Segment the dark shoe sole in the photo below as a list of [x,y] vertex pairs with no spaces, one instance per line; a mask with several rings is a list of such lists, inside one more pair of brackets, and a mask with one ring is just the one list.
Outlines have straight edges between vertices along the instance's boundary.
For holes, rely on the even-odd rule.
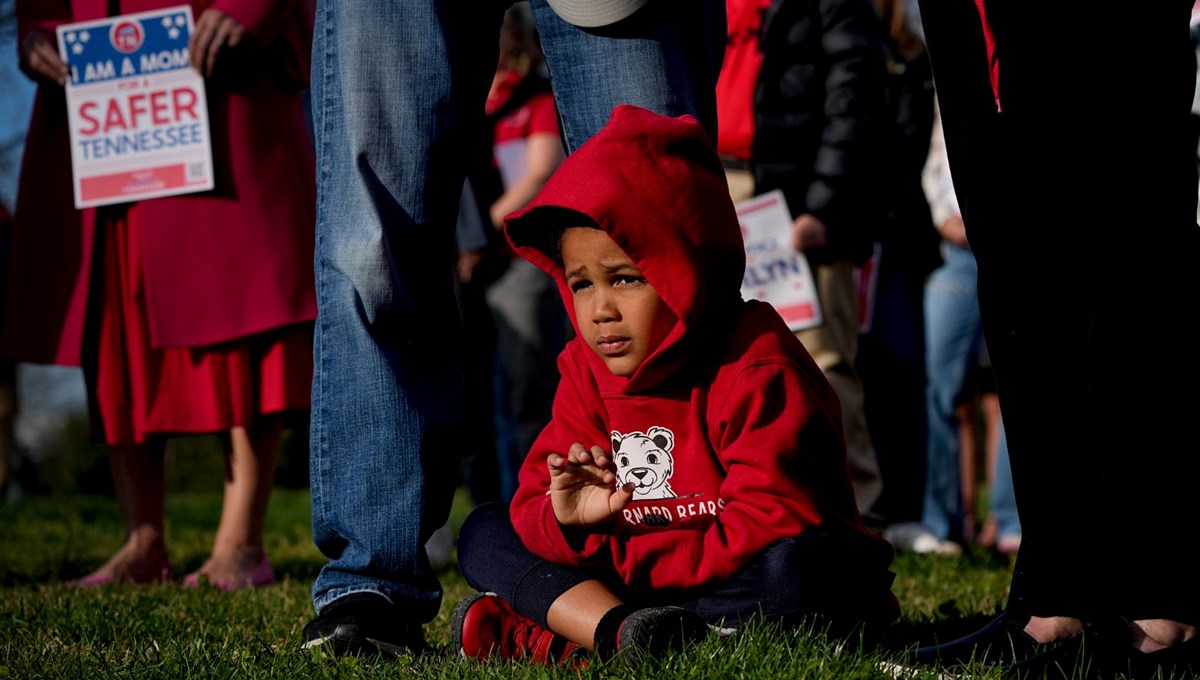
[[358,626],[349,623],[340,625],[329,635],[308,640],[303,644],[303,649],[328,648],[334,656],[399,656],[417,654],[424,650],[398,645],[375,639],[360,634]]
[[344,596],[327,605],[304,628],[302,634],[305,640],[301,648],[307,650],[322,650],[335,656],[393,656],[421,654],[429,650],[420,624],[405,621],[400,610],[381,594],[372,592],[362,592]]
[[457,656],[466,657],[463,641],[463,625],[467,612],[475,603],[484,598],[495,597],[496,593],[480,592],[467,597],[460,601],[453,610],[450,627],[451,639],[451,648]]
[[1025,620],[1005,611],[979,629],[955,640],[916,649],[911,651],[908,659],[910,663],[934,667],[945,667],[978,664],[1001,666],[1038,655],[1048,650],[1046,646],[1040,645],[1023,631]]
[[678,616],[673,623],[664,622],[651,627],[634,626],[630,627],[627,622],[621,629],[618,645],[619,654],[631,666],[638,667],[667,653],[679,651],[706,638],[711,630],[708,625],[700,616],[681,610],[677,607],[660,607],[636,611],[629,616]]

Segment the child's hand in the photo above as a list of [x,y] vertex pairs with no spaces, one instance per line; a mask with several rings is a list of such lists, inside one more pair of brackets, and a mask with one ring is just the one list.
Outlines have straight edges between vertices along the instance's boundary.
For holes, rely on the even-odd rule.
[[546,458],[550,476],[550,498],[557,520],[564,525],[590,526],[606,522],[625,508],[632,498],[635,485],[629,484],[616,488],[615,465],[600,446],[592,446],[590,453],[579,443],[574,443],[565,459],[561,454],[551,454]]

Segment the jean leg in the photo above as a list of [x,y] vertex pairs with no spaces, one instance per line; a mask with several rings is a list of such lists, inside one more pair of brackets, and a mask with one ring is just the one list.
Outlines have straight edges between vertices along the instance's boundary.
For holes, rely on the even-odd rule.
[[327,559],[311,590],[316,609],[352,592],[375,591],[401,605],[414,623],[433,620],[443,595],[422,546],[446,519],[457,479],[457,442],[462,395],[461,338],[450,264],[468,131],[481,124],[484,99],[494,71],[502,6],[497,2],[491,17],[479,11],[465,13],[440,0],[319,0],[314,39],[312,79],[318,184],[315,267],[319,311],[315,335],[310,457],[314,543]]
[[926,288],[925,306],[927,351],[926,360],[927,379],[926,394],[928,429],[926,480],[923,498],[922,523],[939,538],[948,539],[963,517],[959,434],[955,403],[963,387],[968,366],[975,354],[982,336],[976,293],[976,267],[970,250],[947,246],[943,251],[945,263],[931,275]]
[[571,152],[603,127],[613,106],[625,102],[671,116],[694,114],[716,142],[715,84],[723,57],[726,38],[725,3],[718,0],[655,0],[626,20],[607,28],[586,30],[567,23],[557,16],[544,0],[531,0],[531,8],[541,39],[556,98],[565,147]]
[[1013,488],[1013,479],[1006,436],[1001,422],[999,447],[993,479],[993,486],[991,490],[990,503],[992,515],[996,520],[998,528],[1000,534],[1021,534],[1021,526],[1018,514],[1015,495]]

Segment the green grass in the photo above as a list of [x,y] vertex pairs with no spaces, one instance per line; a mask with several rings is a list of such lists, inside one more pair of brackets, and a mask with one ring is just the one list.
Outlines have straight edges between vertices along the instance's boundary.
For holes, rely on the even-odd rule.
[[[267,520],[268,550],[281,581],[272,587],[228,593],[168,585],[68,589],[61,583],[97,567],[120,545],[122,525],[113,499],[101,496],[29,497],[0,509],[0,678],[551,678],[647,676],[677,678],[889,678],[875,666],[881,655],[837,651],[820,636],[746,628],[728,640],[709,640],[689,654],[668,658],[638,674],[617,663],[592,665],[580,671],[495,662],[481,665],[447,653],[449,616],[455,602],[471,591],[454,565],[439,572],[446,592],[439,617],[425,628],[436,653],[421,657],[388,660],[338,659],[299,649],[301,629],[313,614],[308,589],[324,561],[311,543],[308,493],[302,490],[278,489],[272,498]],[[903,555],[896,562],[895,590],[904,611],[895,631],[905,639],[958,633],[994,614],[1005,599],[1011,563],[977,551],[957,558]],[[205,559],[220,507],[219,493],[190,492],[168,496],[168,541],[177,577],[195,568]],[[451,521],[457,528],[470,505],[461,493]],[[998,678],[998,674],[980,673],[977,678]]]

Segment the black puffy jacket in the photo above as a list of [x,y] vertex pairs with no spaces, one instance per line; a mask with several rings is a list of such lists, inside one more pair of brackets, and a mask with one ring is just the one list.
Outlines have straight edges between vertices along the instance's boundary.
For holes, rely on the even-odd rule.
[[882,140],[886,110],[886,63],[882,23],[870,0],[774,0],[764,15],[759,44],[764,56],[755,94],[755,141],[751,160],[758,193],[782,188],[794,217],[807,212],[819,217],[828,227],[828,245],[820,252],[807,253],[816,262],[838,259],[862,263],[871,255],[883,214],[880,192]]

